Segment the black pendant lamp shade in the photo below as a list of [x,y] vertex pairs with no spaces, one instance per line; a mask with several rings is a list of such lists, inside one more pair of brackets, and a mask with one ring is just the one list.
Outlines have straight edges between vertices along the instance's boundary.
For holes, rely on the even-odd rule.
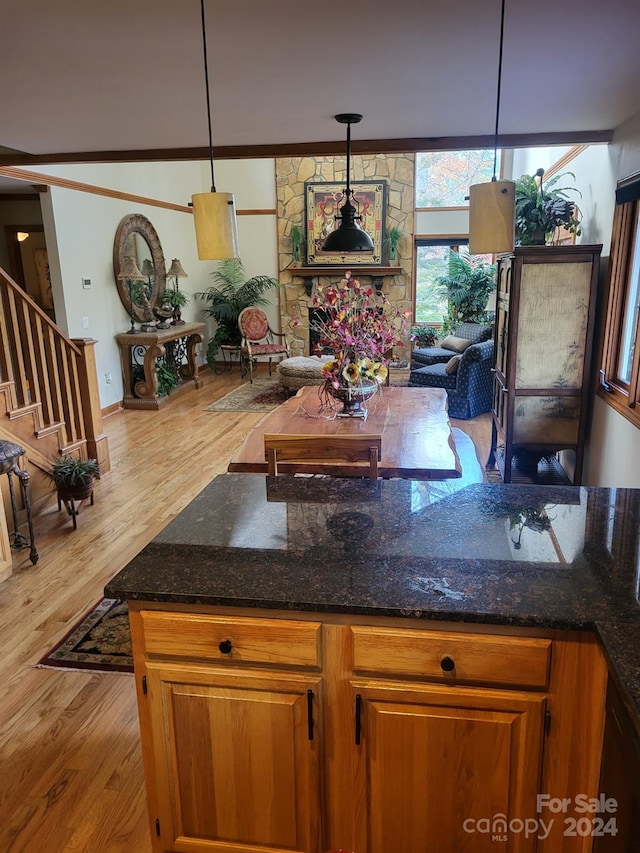
[[350,126],[362,120],[362,114],[346,113],[334,116],[339,123],[347,125],[346,185],[344,193],[344,203],[340,209],[340,214],[334,218],[339,222],[338,227],[327,236],[321,251],[337,253],[364,252],[373,252],[374,246],[371,237],[355,223],[360,222],[362,218],[353,202],[353,192],[350,186]]

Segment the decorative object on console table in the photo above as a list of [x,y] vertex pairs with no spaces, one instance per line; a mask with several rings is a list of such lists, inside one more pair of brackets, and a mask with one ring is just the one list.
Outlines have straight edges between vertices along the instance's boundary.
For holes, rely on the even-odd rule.
[[407,329],[407,316],[397,308],[390,306],[385,295],[375,302],[375,290],[363,286],[347,271],[339,286],[325,286],[319,283],[313,298],[313,306],[319,310],[310,326],[319,337],[317,348],[319,353],[331,352],[334,358],[323,365],[322,370],[325,382],[320,391],[326,410],[332,410],[328,397],[336,398],[344,404],[337,416],[366,418],[367,412],[361,405],[373,396],[387,377],[388,364],[394,347],[403,345]]
[[186,306],[189,301],[188,295],[179,289],[179,278],[188,277],[188,275],[183,269],[180,261],[174,257],[170,268],[167,272],[167,278],[171,277],[174,279],[173,286],[165,290],[162,300],[173,307],[173,319],[170,325],[184,325],[185,323],[181,315],[181,308]]
[[[5,440],[0,440],[0,474],[6,474],[8,479],[14,529],[10,537],[10,546],[17,550],[30,545],[30,560],[35,566],[39,557],[35,544],[35,539],[32,520],[30,493],[30,473],[18,467],[18,459],[25,454],[25,449],[15,443]],[[30,538],[29,543],[20,532],[18,522],[17,509],[12,477],[14,473],[20,481],[26,511]]]
[[[589,390],[589,374],[595,317],[595,299],[601,245],[570,246],[516,247],[513,253],[499,257],[495,336],[495,362],[493,378],[493,407],[492,446],[487,465],[489,470],[497,464],[505,483],[511,483],[514,454],[533,467],[532,459],[555,463],[556,453],[571,450],[572,460],[564,453],[564,467],[556,466],[564,482],[581,483]],[[538,474],[534,473],[529,479],[536,483]]]
[[84,460],[71,456],[59,456],[54,459],[49,474],[56,486],[58,499],[58,511],[63,503],[73,521],[73,530],[77,529],[77,514],[76,501],[80,503],[84,500],[89,499],[92,506],[94,502],[93,491],[93,481],[100,478],[100,469],[97,460],[93,459]]
[[129,309],[131,325],[128,334],[136,334],[135,322],[134,303],[133,295],[134,281],[144,281],[144,277],[139,269],[133,258],[129,257],[125,257],[117,277],[121,281],[126,281],[129,299]]
[[154,276],[154,267],[150,258],[145,258],[141,270],[142,275],[147,278],[147,284],[141,286],[141,290],[140,299],[143,305],[144,315],[143,322],[141,325],[141,331],[155,331],[155,323],[153,322],[154,310],[149,301],[149,297],[152,293],[152,279]]

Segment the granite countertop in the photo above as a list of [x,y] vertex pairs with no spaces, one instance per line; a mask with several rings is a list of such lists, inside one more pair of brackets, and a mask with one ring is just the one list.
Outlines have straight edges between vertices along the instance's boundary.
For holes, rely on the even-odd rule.
[[500,485],[457,485],[455,480],[435,482],[400,480],[377,481],[225,474],[217,477],[105,587],[106,596],[131,600],[268,608],[296,611],[406,617],[528,627],[594,630],[598,634],[621,692],[640,727],[640,606],[638,600],[640,490]]

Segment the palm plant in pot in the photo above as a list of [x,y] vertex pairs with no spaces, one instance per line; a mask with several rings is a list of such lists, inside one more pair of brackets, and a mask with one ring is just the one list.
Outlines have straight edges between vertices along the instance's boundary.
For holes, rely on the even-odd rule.
[[220,345],[241,346],[241,336],[238,324],[238,316],[244,308],[256,305],[268,305],[269,301],[264,294],[271,289],[279,286],[278,280],[270,276],[262,275],[255,276],[247,280],[242,262],[238,257],[221,261],[219,268],[210,274],[214,284],[205,291],[194,295],[208,304],[203,310],[205,316],[214,318],[218,325],[214,335],[208,342],[206,358],[211,370],[215,369],[215,359]]
[[442,332],[447,334],[463,323],[487,323],[487,304],[489,296],[496,286],[496,266],[486,263],[479,259],[474,258],[466,252],[451,251],[449,258],[449,270],[447,275],[436,278],[435,282],[440,287],[442,295],[446,296],[448,305],[447,314],[443,319]]
[[516,243],[523,246],[532,245],[543,245],[551,238],[557,227],[562,227],[571,233],[580,234],[580,218],[575,203],[567,197],[567,192],[573,192],[581,195],[578,190],[572,187],[557,187],[556,184],[568,174],[575,180],[575,175],[570,172],[559,174],[543,183],[544,169],[538,169],[534,175],[522,175],[515,183],[515,213]]

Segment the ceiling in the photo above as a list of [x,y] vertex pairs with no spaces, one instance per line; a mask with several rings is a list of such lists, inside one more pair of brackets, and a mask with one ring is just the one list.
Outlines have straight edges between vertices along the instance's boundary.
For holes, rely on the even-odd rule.
[[[338,112],[361,112],[365,118],[352,131],[355,152],[360,140],[396,140],[435,137],[493,136],[495,119],[500,12],[500,0],[326,0],[317,8],[292,0],[206,0],[214,146],[241,150],[245,157],[254,147],[344,141],[345,129],[332,118]],[[199,0],[113,0],[91,4],[83,0],[3,2],[2,19],[0,146],[19,153],[0,153],[0,164],[36,162],[18,152],[57,159],[89,152],[151,152],[160,149],[192,149],[208,145]],[[640,110],[640,3],[635,0],[506,0],[500,133],[517,135],[611,130]]]

